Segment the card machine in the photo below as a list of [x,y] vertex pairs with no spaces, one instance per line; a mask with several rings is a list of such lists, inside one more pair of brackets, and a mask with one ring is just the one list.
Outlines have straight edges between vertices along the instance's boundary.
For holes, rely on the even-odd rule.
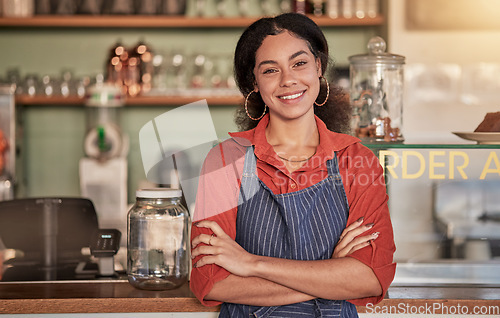
[[99,275],[104,276],[112,276],[115,274],[114,267],[114,256],[118,251],[120,246],[121,232],[116,229],[99,229],[92,235],[90,245],[90,250],[92,255],[97,258],[99,267]]

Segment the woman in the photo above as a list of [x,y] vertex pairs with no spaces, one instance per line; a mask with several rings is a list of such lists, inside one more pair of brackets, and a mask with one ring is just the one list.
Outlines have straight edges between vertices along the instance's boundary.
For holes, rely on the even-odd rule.
[[273,18],[263,18],[251,25],[241,36],[235,51],[235,75],[240,90],[246,97],[243,109],[238,112],[237,122],[244,131],[231,134],[232,138],[215,147],[207,156],[200,179],[192,233],[193,268],[191,278],[191,289],[203,304],[210,306],[222,303],[220,317],[357,317],[356,306],[381,301],[394,276],[395,268],[392,259],[395,249],[382,170],[376,157],[354,137],[340,133],[348,128],[349,106],[341,92],[331,89],[323,76],[329,62],[327,41],[316,24],[302,14],[284,14]]

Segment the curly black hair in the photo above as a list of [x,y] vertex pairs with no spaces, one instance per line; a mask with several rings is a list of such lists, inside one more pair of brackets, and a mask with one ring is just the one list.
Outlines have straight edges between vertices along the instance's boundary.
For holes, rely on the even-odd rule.
[[[236,46],[234,58],[234,72],[236,83],[242,94],[246,96],[254,90],[255,79],[254,72],[256,53],[265,38],[269,35],[276,35],[287,31],[306,42],[313,55],[320,60],[322,72],[324,76],[330,62],[328,44],[324,34],[314,21],[302,14],[294,13],[287,13],[272,17],[261,18],[252,24],[243,32]],[[351,109],[348,94],[340,88],[330,84],[330,92],[328,100],[324,106],[314,106],[315,114],[325,123],[329,130],[342,133],[350,133],[350,119]],[[243,103],[236,109],[235,122],[239,130],[247,130],[256,127],[259,122],[248,118]],[[263,113],[266,107],[259,93],[252,93],[248,99],[248,110],[252,117],[257,118]],[[324,102],[327,95],[327,85],[322,81],[317,101],[318,105]]]

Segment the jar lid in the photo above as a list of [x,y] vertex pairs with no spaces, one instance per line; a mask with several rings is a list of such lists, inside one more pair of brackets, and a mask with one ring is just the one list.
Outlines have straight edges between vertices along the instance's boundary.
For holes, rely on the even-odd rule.
[[153,199],[160,198],[170,198],[181,197],[182,195],[182,190],[177,189],[163,188],[154,188],[150,189],[141,189],[136,191],[136,197],[139,198],[155,198]]
[[386,50],[386,43],[382,37],[376,36],[370,39],[367,45],[368,50],[368,54],[362,54],[350,56],[349,60],[351,64],[393,64],[391,65],[404,64],[405,62],[405,57],[400,55],[393,54],[385,52]]

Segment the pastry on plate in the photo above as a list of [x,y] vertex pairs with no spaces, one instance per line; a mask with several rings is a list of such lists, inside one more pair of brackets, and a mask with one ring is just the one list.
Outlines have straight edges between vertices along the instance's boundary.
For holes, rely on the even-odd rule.
[[484,119],[474,131],[475,132],[500,132],[500,112],[490,112],[492,113],[487,113]]

